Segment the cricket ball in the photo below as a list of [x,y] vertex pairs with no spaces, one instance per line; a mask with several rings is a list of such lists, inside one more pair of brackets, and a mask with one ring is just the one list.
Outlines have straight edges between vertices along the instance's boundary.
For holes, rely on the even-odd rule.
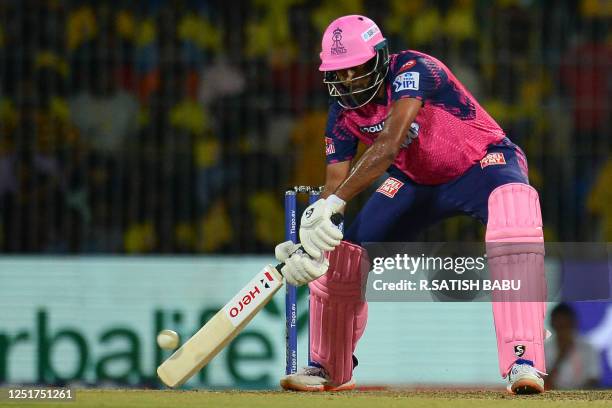
[[160,348],[167,350],[171,350],[177,348],[179,341],[179,335],[175,331],[166,329],[159,332],[157,336],[157,342]]

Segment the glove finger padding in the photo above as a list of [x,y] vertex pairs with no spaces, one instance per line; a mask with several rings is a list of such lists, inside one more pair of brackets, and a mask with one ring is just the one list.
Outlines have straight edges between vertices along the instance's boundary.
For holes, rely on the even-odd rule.
[[318,227],[330,238],[338,242],[333,246],[337,246],[342,239],[343,238],[343,234],[339,227],[333,224],[330,219],[324,222]]
[[329,266],[329,262],[327,258],[323,254],[319,260],[305,259],[303,257],[302,262],[305,271],[308,275],[311,281],[316,280],[327,272]]
[[301,242],[301,244],[304,249],[313,259],[317,259],[321,257],[322,253],[318,246],[313,240],[315,236],[309,234],[304,236]]
[[290,284],[296,286],[300,286],[305,284],[309,282],[306,272],[304,271],[300,256],[296,254],[292,256],[285,261],[285,266],[282,270],[286,280]]
[[306,264],[311,261],[309,257],[307,255],[305,256],[296,257],[296,262],[299,266],[297,269],[298,275],[299,273],[299,278],[297,279],[300,283],[300,285],[308,284],[309,282],[313,280],[310,276],[305,267]]
[[285,264],[281,271],[287,283],[292,285],[295,286],[299,286],[299,282],[297,281],[295,276],[296,274],[296,268],[294,264],[290,259],[286,259]]
[[291,241],[286,241],[277,245],[275,248],[275,255],[276,259],[280,262],[285,262],[293,252],[295,252],[299,246]]
[[285,277],[287,283],[296,286],[300,286],[317,279],[327,272],[329,264],[328,260],[322,255],[318,260],[314,260],[304,253],[300,251],[298,251],[285,260],[285,265],[281,271]]
[[[312,237],[312,244],[316,246],[320,251],[330,251],[334,249],[334,245],[327,242],[328,237],[326,235],[322,234],[321,234],[317,231]],[[313,257],[313,259],[318,259],[318,257]]]
[[[321,227],[316,230],[315,235],[319,242],[324,244],[332,248],[320,248],[326,251],[330,251],[338,245],[340,244],[342,238],[342,234],[340,234],[340,238],[335,238],[336,235],[332,236],[329,234]],[[337,228],[333,227],[337,230],[338,232]]]

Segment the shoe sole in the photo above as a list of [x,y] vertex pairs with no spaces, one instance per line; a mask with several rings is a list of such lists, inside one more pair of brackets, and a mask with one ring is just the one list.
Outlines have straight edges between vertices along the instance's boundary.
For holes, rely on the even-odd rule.
[[336,392],[349,391],[354,390],[356,386],[355,382],[349,382],[339,386],[319,385],[311,385],[313,386],[296,384],[285,380],[281,380],[280,384],[283,389],[288,391],[309,392]]
[[523,379],[515,382],[511,387],[511,392],[518,395],[524,395],[539,394],[544,392],[544,388],[540,385],[534,381],[529,379]]

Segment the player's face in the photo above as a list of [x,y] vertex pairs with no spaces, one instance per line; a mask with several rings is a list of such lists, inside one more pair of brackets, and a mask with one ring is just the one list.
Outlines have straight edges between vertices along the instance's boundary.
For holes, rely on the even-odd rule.
[[371,80],[369,76],[367,75],[370,71],[365,63],[360,65],[352,68],[339,70],[335,72],[339,80],[342,81],[345,86],[353,91],[364,89],[369,86]]
[[328,87],[328,91],[331,97],[337,99],[341,106],[348,109],[353,109],[363,106],[373,99],[377,92],[381,91],[381,86],[384,81],[388,68],[388,51],[385,43],[383,48],[377,51],[377,55],[363,64],[354,67],[325,72],[324,82]]

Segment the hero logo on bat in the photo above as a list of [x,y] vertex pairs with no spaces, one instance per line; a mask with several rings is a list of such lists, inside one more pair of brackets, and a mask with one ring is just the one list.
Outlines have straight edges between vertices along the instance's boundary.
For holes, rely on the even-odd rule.
[[259,305],[265,298],[263,292],[275,288],[280,284],[268,270],[264,269],[261,273],[256,276],[251,282],[226,305],[225,310],[227,316],[234,326],[236,327],[248,316],[248,312]]

